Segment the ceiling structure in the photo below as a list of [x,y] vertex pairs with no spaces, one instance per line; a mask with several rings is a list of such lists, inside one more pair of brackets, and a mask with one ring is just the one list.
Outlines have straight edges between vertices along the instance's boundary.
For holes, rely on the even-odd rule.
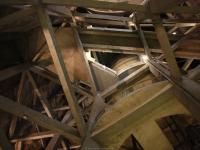
[[[155,142],[148,142],[159,136],[157,149],[170,149],[172,145],[155,125],[155,121],[166,116],[181,114],[190,116],[199,122],[200,94],[200,76],[199,72],[200,48],[199,29],[200,1],[196,0],[134,0],[130,1],[124,0],[35,0],[28,1],[23,0],[0,1],[0,49],[0,98],[0,132],[2,141],[0,145],[3,149],[97,149],[105,148],[110,149],[123,149],[123,144],[126,139],[131,136],[135,150],[143,148],[151,150]],[[144,137],[141,131],[148,133],[148,136]]]

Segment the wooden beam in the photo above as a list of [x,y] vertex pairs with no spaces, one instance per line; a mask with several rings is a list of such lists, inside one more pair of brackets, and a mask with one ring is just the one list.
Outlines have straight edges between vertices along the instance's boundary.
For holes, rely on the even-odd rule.
[[[49,142],[46,148],[46,150],[51,150],[55,149],[56,145],[60,142],[64,144],[63,142],[65,141],[62,140],[62,136],[58,134],[59,135],[54,136]],[[69,124],[69,123],[71,116],[71,112],[69,111],[67,111],[64,116],[62,120],[61,121],[62,123],[70,125]],[[85,97],[83,97],[79,100],[79,104],[80,103],[86,99],[88,98],[84,96]]]
[[[55,147],[62,138],[62,136],[58,134],[59,135],[54,136],[49,142],[45,149],[47,150],[51,150],[55,149]],[[60,121],[65,124],[66,124],[66,123],[69,119],[71,116],[71,112],[69,111],[67,111],[64,116],[62,120]]]
[[24,19],[24,18],[34,14],[35,12],[35,10],[31,8],[27,8],[29,9],[23,9],[21,10],[8,15],[2,18],[0,18],[0,26],[5,26],[3,25],[11,24],[17,21]]
[[188,78],[189,78],[195,81],[200,81],[200,65],[199,65],[193,69],[188,71],[188,76],[187,74]]
[[13,150],[13,148],[9,140],[8,139],[8,138],[3,129],[0,129],[0,149],[5,150]]
[[125,78],[121,80],[107,89],[102,92],[101,95],[104,99],[105,98],[117,91],[118,91],[119,88],[125,84],[129,83],[135,80],[143,74],[147,72],[149,69],[148,65],[144,65],[144,66],[137,70],[131,74],[129,75]]
[[2,81],[14,76],[22,72],[27,70],[29,67],[29,65],[27,64],[21,64],[11,67],[8,68],[0,71],[0,81]]
[[[179,46],[180,45],[185,42],[192,37],[192,35],[199,26],[199,24],[196,24],[196,25],[192,27],[187,31],[183,34],[186,35],[182,37],[171,46],[172,51],[174,52]],[[163,59],[164,58],[164,54],[163,54],[157,59]],[[195,55],[191,58],[194,59],[196,58]],[[189,52],[188,54],[185,55],[189,56]],[[198,54],[197,52],[196,56]],[[176,51],[175,54],[176,56]]]
[[[37,66],[33,66],[29,68],[31,69],[30,70],[35,73],[47,79],[48,79],[53,82],[57,84],[61,85],[61,84],[57,75],[57,74],[54,73],[44,68]],[[89,91],[85,90],[85,89],[78,86],[74,84],[72,84],[73,87],[76,92],[89,97],[92,98],[93,98],[93,94]]]
[[41,22],[42,27],[51,55],[52,56],[55,67],[57,70],[60,81],[63,88],[63,90],[67,98],[68,103],[72,112],[73,117],[74,117],[80,133],[83,137],[85,130],[85,123],[79,107],[71,84],[67,70],[59,47],[58,46],[51,23],[50,19],[46,11],[43,7],[43,6],[39,4],[41,6],[36,6],[40,22]]
[[191,79],[184,77],[182,77],[182,80],[177,80],[171,77],[168,70],[160,65],[161,64],[154,62],[156,61],[150,60],[149,62],[150,66],[152,66],[156,70],[162,75],[175,86],[175,92],[174,92],[180,102],[181,103],[193,114],[196,119],[200,120],[200,115],[199,117],[200,109],[200,87],[198,83],[191,80]]
[[81,17],[82,18],[86,18],[99,19],[108,20],[123,21],[132,21],[132,19],[128,17],[124,17],[111,15],[107,15],[97,14],[83,13],[75,13],[74,16],[76,20],[79,16],[79,19]]
[[7,112],[24,119],[35,123],[42,127],[58,133],[71,140],[79,143],[80,141],[80,136],[76,129],[73,129],[75,128],[63,124],[56,120],[50,118],[38,112],[12,101],[10,99],[0,95],[0,109]]
[[52,118],[54,117],[54,113],[53,113],[52,109],[51,109],[47,99],[43,96],[42,92],[40,91],[38,86],[37,85],[37,84],[29,71],[27,71],[27,75],[30,82],[34,90],[34,91],[40,100],[41,103],[44,109],[48,116],[48,117]]
[[20,142],[27,141],[39,140],[40,139],[49,138],[54,136],[58,134],[56,132],[48,131],[43,131],[45,132],[34,133],[30,135],[26,136],[28,137],[20,138],[12,139],[11,142],[12,143]]
[[149,6],[151,13],[160,13],[165,12],[171,8],[173,8],[182,2],[182,0],[170,0],[166,1],[154,0],[150,0],[145,4]]
[[[17,102],[20,103],[22,102],[22,94],[25,81],[26,77],[25,79],[25,74],[23,71],[21,78],[18,89],[17,96]],[[13,116],[10,124],[9,133],[9,135],[11,138],[14,134],[17,122],[17,117],[15,116]]]
[[15,150],[22,150],[22,142],[20,141],[21,142],[16,142],[15,145]]
[[[54,0],[42,0],[41,2],[46,5],[64,5],[80,7],[93,8],[100,9],[117,10],[133,11],[137,11],[142,12],[146,10],[144,6],[135,4],[129,4],[125,2],[121,2],[117,3],[103,1],[89,0],[67,0],[69,1],[63,0],[58,0],[60,1]],[[3,5],[19,5],[30,4],[34,4],[36,3],[32,0],[28,1],[24,0],[17,1],[19,0],[8,0],[6,1],[1,1],[0,4]]]
[[58,75],[53,72],[50,71],[44,68],[39,66],[34,65],[30,67],[30,71],[32,71],[32,72],[37,74],[38,75],[43,77],[55,83],[60,85],[61,84],[59,79]]
[[[126,2],[111,2],[91,0],[67,0],[69,1],[63,0],[58,0],[60,1],[54,0],[42,0],[42,3],[46,5],[65,5],[79,7],[94,8],[98,9],[115,10],[131,11],[132,13],[133,11],[140,12],[148,12],[152,11],[148,9],[143,5],[133,4],[130,4]],[[184,13],[195,14],[199,13],[199,9],[200,10],[198,6],[189,7],[185,6],[186,7],[177,6],[176,7],[170,8],[164,10],[160,10],[160,14],[162,12],[171,13],[169,12],[178,13]],[[0,1],[0,5],[20,5],[35,4],[35,1],[33,0],[28,0],[30,1],[24,0],[8,0],[4,1]]]
[[185,71],[187,71],[190,66],[192,63],[194,59],[190,59],[186,60],[186,61],[183,66],[182,69]]
[[[83,44],[84,47],[89,50],[92,51],[100,52],[105,53],[114,53],[131,54],[145,54],[145,52],[144,48],[140,47],[136,47],[120,46],[107,45],[101,44],[103,45],[97,44]],[[199,51],[195,51],[187,49],[182,49],[184,50],[176,50],[174,53],[176,58],[180,58],[195,59],[200,59],[200,55]],[[150,50],[152,53],[163,54],[163,51],[160,49],[154,49],[150,48]]]
[[[82,43],[87,43],[84,41],[88,41],[92,38],[95,38],[93,37],[100,39],[98,38],[103,37],[102,39],[106,37],[113,38],[110,40],[113,40],[115,38],[125,38],[125,41],[127,41],[130,37],[130,40],[134,41],[134,44],[136,41],[136,43],[141,45],[142,44],[137,41],[139,38],[139,36],[137,31],[127,30],[116,30],[118,31],[111,30],[107,30],[103,28],[96,29],[91,28],[93,29],[87,29],[89,30],[83,29],[79,29],[78,31],[80,35],[80,39],[85,42]],[[156,32],[150,31],[144,31],[144,34],[147,40],[157,40]],[[178,41],[176,40],[180,39],[180,35],[174,35],[168,34],[170,42],[171,41]],[[122,39],[123,43],[124,41],[123,39]],[[131,44],[130,42],[129,44]]]
[[162,24],[163,23],[159,23],[155,24],[155,30],[157,34],[157,35],[161,48],[164,52],[166,60],[170,69],[170,71],[173,77],[177,79],[180,79],[181,75],[179,68],[177,64],[176,59],[173,53],[168,37],[164,27]]
[[74,27],[76,26],[72,26],[72,28],[76,44],[80,54],[81,54],[83,58],[83,62],[86,67],[88,75],[89,75],[90,82],[93,94],[96,95],[97,91],[97,86],[95,81],[94,80],[93,73],[92,73],[88,59],[87,60],[86,55],[81,41],[80,38],[79,34],[76,28]]

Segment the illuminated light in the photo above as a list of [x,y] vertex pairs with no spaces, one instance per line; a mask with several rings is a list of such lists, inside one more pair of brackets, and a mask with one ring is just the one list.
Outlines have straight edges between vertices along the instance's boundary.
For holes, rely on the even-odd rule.
[[140,57],[142,62],[147,63],[148,61],[148,56],[146,55],[141,55]]
[[94,62],[95,60],[96,59],[92,58],[91,53],[91,51],[87,51],[86,53],[85,51],[86,58],[91,61]]
[[131,22],[127,22],[129,23],[129,26],[135,26],[135,23]]
[[134,13],[133,13],[128,17],[133,18],[134,17]]
[[87,59],[91,58],[91,51],[86,51],[88,52],[85,52]]
[[175,35],[178,33],[174,32],[171,34]]
[[87,28],[88,29],[92,29],[94,27],[92,25],[88,25]]

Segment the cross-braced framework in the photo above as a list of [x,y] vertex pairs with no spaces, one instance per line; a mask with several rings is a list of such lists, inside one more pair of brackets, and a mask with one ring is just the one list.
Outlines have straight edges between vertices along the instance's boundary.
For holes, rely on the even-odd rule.
[[[3,52],[1,58],[7,55],[12,55],[11,65],[2,63],[0,73],[1,88],[7,87],[5,83],[20,79],[16,94],[13,97],[1,89],[0,102],[0,109],[12,115],[8,120],[8,127],[2,126],[6,130],[0,129],[0,146],[4,149],[30,149],[84,149],[119,149],[125,139],[131,135],[135,149],[151,149],[154,143],[145,143],[138,132],[140,128],[146,130],[137,124],[143,123],[154,127],[148,119],[154,120],[167,116],[181,113],[188,114],[199,120],[200,109],[199,62],[200,57],[199,32],[199,23],[200,5],[198,1],[188,0],[170,0],[166,1],[156,0],[128,2],[91,0],[8,0],[0,2],[0,6],[3,10],[0,20],[0,44],[5,41],[18,41],[22,61],[13,64],[16,55]],[[116,63],[114,57],[118,58],[125,57],[125,61]],[[155,149],[160,149],[170,143],[166,141]],[[164,135],[159,138],[164,140]]]

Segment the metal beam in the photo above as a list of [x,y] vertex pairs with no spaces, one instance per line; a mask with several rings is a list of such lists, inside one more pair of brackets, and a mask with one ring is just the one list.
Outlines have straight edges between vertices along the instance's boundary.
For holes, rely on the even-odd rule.
[[72,114],[76,121],[80,134],[83,136],[85,131],[85,122],[82,115],[73,90],[69,77],[60,49],[57,44],[55,36],[51,23],[50,19],[46,11],[43,7],[44,6],[38,4],[37,6],[36,6],[39,18],[40,21],[42,26],[43,32],[47,42],[55,67],[57,70],[58,75],[65,94],[67,98],[68,103],[72,112]]
[[27,107],[14,102],[8,98],[5,97],[0,95],[0,109],[7,112],[24,119],[35,123],[42,127],[56,132],[73,141],[80,142],[80,136],[76,129],[73,129],[75,128],[63,124],[56,120],[50,118],[42,114]]

